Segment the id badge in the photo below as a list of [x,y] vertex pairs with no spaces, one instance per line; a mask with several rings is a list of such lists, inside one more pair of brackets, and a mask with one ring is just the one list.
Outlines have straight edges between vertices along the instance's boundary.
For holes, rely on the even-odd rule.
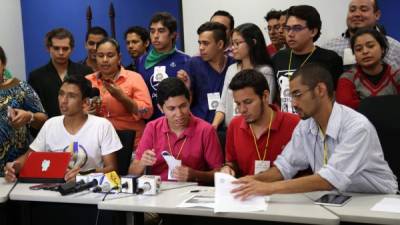
[[352,48],[345,48],[343,52],[343,65],[352,65],[356,64],[356,60],[354,55],[351,49]]
[[166,66],[156,66],[154,67],[153,80],[155,82],[160,82],[165,79],[169,77],[168,76],[166,72]]
[[254,175],[258,174],[267,170],[270,168],[270,161],[260,160],[255,160]]
[[214,92],[216,93],[208,93],[207,96],[209,110],[216,110],[219,104],[220,98],[220,93],[218,92]]
[[168,180],[177,180],[173,175],[173,173],[176,167],[181,166],[181,160],[175,160],[173,164],[172,165],[168,165]]

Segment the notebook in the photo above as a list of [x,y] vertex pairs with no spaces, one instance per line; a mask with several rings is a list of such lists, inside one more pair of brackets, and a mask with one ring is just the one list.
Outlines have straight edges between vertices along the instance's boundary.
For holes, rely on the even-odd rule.
[[20,171],[18,181],[28,183],[65,183],[64,176],[66,171],[68,167],[69,162],[71,158],[71,152],[32,152],[27,158],[24,165]]

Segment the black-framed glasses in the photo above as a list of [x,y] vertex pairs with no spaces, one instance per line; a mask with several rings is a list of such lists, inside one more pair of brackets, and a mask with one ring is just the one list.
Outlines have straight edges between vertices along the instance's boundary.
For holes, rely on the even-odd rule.
[[284,26],[284,30],[289,33],[290,31],[294,31],[292,32],[297,33],[307,28],[307,26],[298,25],[290,26],[286,26],[288,25]]

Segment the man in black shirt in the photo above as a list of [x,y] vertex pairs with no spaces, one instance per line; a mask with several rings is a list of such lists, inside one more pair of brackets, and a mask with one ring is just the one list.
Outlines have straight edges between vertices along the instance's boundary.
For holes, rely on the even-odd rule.
[[135,71],[136,73],[137,69],[137,65],[141,56],[145,55],[147,53],[150,43],[150,35],[147,29],[139,26],[134,26],[129,28],[128,28],[125,34],[126,47],[132,59],[132,63],[131,64],[126,66],[127,71],[128,70]]
[[61,114],[58,105],[58,93],[65,76],[70,75],[79,75],[84,76],[93,72],[91,69],[83,65],[72,62],[69,58],[74,47],[74,39],[71,33],[67,30],[63,28],[56,28],[47,33],[45,39],[47,48],[51,59],[49,63],[41,67],[36,69],[29,74],[28,82],[34,89],[38,95],[49,118]]
[[87,51],[87,57],[82,60],[78,62],[89,67],[94,71],[98,71],[97,70],[96,51],[97,45],[100,41],[107,37],[108,37],[108,33],[102,27],[96,26],[95,27],[91,27],[87,32],[85,39],[85,48]]
[[333,51],[321,48],[315,45],[314,42],[317,41],[321,33],[321,21],[319,13],[314,7],[306,5],[292,6],[288,11],[286,26],[284,27],[285,31],[286,41],[288,48],[280,51],[273,57],[274,68],[276,72],[277,80],[280,91],[281,111],[290,112],[294,113],[295,111],[291,103],[291,98],[289,92],[289,78],[297,69],[301,68],[304,64],[312,62],[321,64],[329,70],[333,77],[335,88],[338,79],[343,72],[342,58]]

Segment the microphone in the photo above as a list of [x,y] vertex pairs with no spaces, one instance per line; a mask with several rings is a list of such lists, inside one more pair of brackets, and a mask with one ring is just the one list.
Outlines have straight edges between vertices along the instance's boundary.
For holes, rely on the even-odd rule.
[[61,195],[67,195],[75,192],[75,188],[77,185],[81,185],[85,183],[82,179],[81,181],[77,182],[69,182],[62,185],[58,188],[58,192],[59,191]]
[[100,109],[101,104],[101,100],[100,93],[99,89],[95,87],[94,86],[91,90],[89,97],[89,103],[91,107],[95,107],[96,111],[96,114],[98,114]]
[[100,96],[100,92],[98,88],[94,87],[93,87],[90,94],[90,98],[99,97]]
[[75,192],[80,192],[96,186],[98,185],[98,181],[95,179],[89,182],[78,185],[76,185],[74,189],[75,189]]
[[104,183],[106,184],[103,184],[94,188],[92,191],[96,193],[99,192],[108,192],[112,190],[110,184],[108,183]]

